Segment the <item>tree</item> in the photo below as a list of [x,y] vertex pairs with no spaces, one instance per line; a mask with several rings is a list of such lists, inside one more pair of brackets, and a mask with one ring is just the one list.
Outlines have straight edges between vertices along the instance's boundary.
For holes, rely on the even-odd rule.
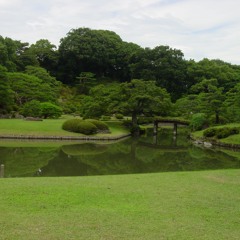
[[183,97],[177,100],[175,104],[174,105],[174,114],[177,116],[181,116],[185,118],[190,119],[194,113],[199,113],[200,109],[199,110],[200,102],[200,101],[197,94],[190,94],[188,95]]
[[13,98],[13,93],[11,90],[7,76],[7,69],[4,67],[0,65],[0,113],[6,113],[10,111],[13,107],[14,103]]
[[226,98],[223,104],[224,110],[224,116],[232,122],[239,122],[240,120],[240,83],[237,83],[234,88],[230,89],[226,94]]
[[55,102],[56,100],[55,96],[51,94],[53,92],[52,88],[49,84],[45,83],[37,77],[30,75],[22,73],[8,73],[7,75],[9,79],[11,89],[12,89],[14,96],[15,101],[18,106],[21,106],[27,102],[32,100],[47,101]]
[[132,118],[132,122],[133,126],[137,126],[137,116],[141,115],[150,116],[155,116],[153,115],[161,116],[165,116],[169,114],[171,110],[171,103],[170,96],[165,89],[158,87],[154,81],[144,81],[135,79],[129,83],[125,83],[121,84],[121,100],[120,105],[124,112],[128,114],[131,114]]
[[59,118],[62,114],[62,110],[59,106],[55,105],[50,102],[44,102],[40,104],[41,112],[41,116],[45,118],[43,119],[50,118]]
[[41,104],[40,102],[36,100],[33,100],[24,104],[21,110],[21,114],[26,117],[40,117],[41,115]]
[[45,39],[41,39],[36,42],[36,43],[31,45],[28,50],[32,55],[34,55],[40,66],[40,67],[44,68],[50,72],[54,75],[56,74],[56,70],[58,61],[58,52],[55,45],[50,42],[49,40]]
[[215,123],[218,124],[219,122],[219,117],[220,113],[222,110],[222,105],[224,100],[223,89],[224,88],[218,87],[218,81],[215,79],[203,79],[201,82],[196,84],[191,87],[191,91],[196,94],[198,94],[199,106],[199,112],[205,113],[209,116],[208,117],[212,115],[213,113],[215,116]]
[[90,90],[90,95],[83,98],[81,102],[81,115],[85,118],[98,118],[102,116],[103,115],[107,115],[119,112],[120,111],[121,95],[121,91],[120,84],[115,83],[115,84],[104,85],[102,84],[98,85]]
[[95,74],[97,79],[105,77],[115,79],[119,81],[130,80],[128,63],[133,55],[140,47],[135,44],[123,42],[119,35],[114,32],[106,30],[94,30],[87,28],[77,28],[79,29],[74,29],[69,32],[66,37],[61,39],[59,49],[59,64],[58,75],[62,82],[70,84],[74,83],[76,78],[83,72],[91,72]]
[[146,47],[143,51],[139,51],[139,55],[135,63],[131,64],[132,78],[137,78],[147,80],[151,79],[156,81],[157,86],[163,87],[170,93],[172,98],[174,101],[181,97],[185,93],[187,92],[187,84],[188,86],[186,75],[187,63],[183,58],[184,56],[180,49],[173,49],[168,46],[158,46],[152,49]]
[[77,85],[78,91],[81,94],[88,94],[89,91],[91,87],[94,87],[92,86],[96,85],[96,81],[95,74],[90,72],[81,72],[79,76],[79,77],[76,78],[78,82],[76,85]]
[[51,76],[47,70],[43,68],[34,66],[27,66],[25,72],[26,73],[29,75],[34,76],[38,78],[42,81],[43,84],[46,84],[50,86],[51,88],[51,94],[53,100],[54,98],[53,102],[56,102],[57,98],[59,97],[61,85],[62,85],[60,81],[57,81],[55,77]]
[[235,86],[234,85],[240,81],[240,68],[220,60],[210,60],[206,58],[198,62],[196,62],[192,60],[188,62],[187,74],[189,79],[188,81],[193,83],[192,85],[199,83],[203,80],[205,79],[209,80],[212,79],[216,79],[218,83],[218,85],[224,88],[223,90],[224,92],[225,93]]

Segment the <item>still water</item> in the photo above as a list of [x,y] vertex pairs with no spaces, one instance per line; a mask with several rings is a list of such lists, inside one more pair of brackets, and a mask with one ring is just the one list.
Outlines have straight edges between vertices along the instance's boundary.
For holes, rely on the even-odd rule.
[[208,149],[194,146],[188,139],[186,134],[179,134],[178,138],[174,140],[171,132],[164,130],[158,134],[157,138],[154,138],[151,133],[136,139],[130,138],[117,142],[109,142],[93,143],[80,141],[76,142],[17,141],[3,140],[0,141],[0,164],[4,164],[4,177],[33,177],[56,176],[75,176],[98,175],[126,174],[139,173],[148,173],[174,171],[189,171],[219,169],[235,169],[240,168],[240,152],[223,149]]

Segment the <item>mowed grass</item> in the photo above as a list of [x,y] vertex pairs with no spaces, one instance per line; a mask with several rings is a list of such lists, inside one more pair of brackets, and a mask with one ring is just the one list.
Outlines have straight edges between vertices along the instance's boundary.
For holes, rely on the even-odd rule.
[[0,201],[1,205],[0,224],[1,228],[0,239],[8,240],[63,239],[106,240],[119,239],[123,240],[170,239],[182,240],[191,239],[213,240],[240,239],[240,170],[223,170],[219,171],[188,172],[129,175],[57,178],[34,178],[0,179]]
[[[62,129],[62,124],[66,121],[65,117],[60,119],[46,119],[42,121],[28,121],[20,119],[0,119],[0,135],[21,135],[42,136],[83,136],[83,134],[74,133],[66,131]],[[121,124],[120,122],[109,122],[109,126],[111,133],[112,134],[97,134],[97,136],[116,136],[122,134],[124,134],[128,132]]]

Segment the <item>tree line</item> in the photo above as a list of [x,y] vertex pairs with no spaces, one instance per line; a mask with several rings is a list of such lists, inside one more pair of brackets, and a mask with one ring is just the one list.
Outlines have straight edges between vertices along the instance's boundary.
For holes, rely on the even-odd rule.
[[[143,48],[136,44],[124,41],[114,32],[106,30],[97,30],[86,28],[71,29],[68,34],[61,39],[58,48],[47,39],[41,39],[33,44],[23,42],[0,36],[0,110],[1,114],[16,112],[26,115],[42,116],[45,108],[44,117],[57,116],[61,113],[75,113],[87,118],[98,118],[104,115],[109,115],[120,113],[131,116],[135,124],[139,115],[150,116],[158,115],[163,116],[182,116],[189,119],[195,114],[201,113],[210,121],[214,123],[240,121],[240,66],[217,60],[204,59],[200,61],[186,60],[181,50],[161,45],[151,48]],[[52,114],[48,115],[45,111],[47,107]]]

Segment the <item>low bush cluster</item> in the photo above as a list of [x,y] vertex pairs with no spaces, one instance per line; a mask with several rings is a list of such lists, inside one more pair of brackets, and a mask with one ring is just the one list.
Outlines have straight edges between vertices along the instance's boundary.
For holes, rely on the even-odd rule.
[[93,120],[91,119],[87,120],[75,119],[69,119],[63,123],[62,128],[64,130],[77,133],[81,133],[87,135],[96,134],[94,133],[101,132],[109,132],[108,126],[104,123],[97,120]]
[[231,135],[238,134],[239,134],[239,129],[235,127],[225,127],[221,128],[209,128],[204,131],[203,134],[204,137],[214,137],[218,139],[219,139],[225,138]]
[[102,121],[106,121],[111,120],[111,117],[109,116],[105,116],[104,114],[101,118]]
[[191,119],[190,122],[190,126],[193,131],[201,130],[205,128],[206,128],[207,124],[208,126],[208,121],[206,115],[203,113],[195,113],[197,114],[193,114]]
[[120,120],[122,120],[124,117],[124,115],[120,113],[116,113],[118,114],[115,114],[115,117]]
[[88,120],[84,120],[90,122],[96,126],[98,130],[102,132],[109,131],[108,125],[105,123],[101,121],[94,119],[86,119]]

